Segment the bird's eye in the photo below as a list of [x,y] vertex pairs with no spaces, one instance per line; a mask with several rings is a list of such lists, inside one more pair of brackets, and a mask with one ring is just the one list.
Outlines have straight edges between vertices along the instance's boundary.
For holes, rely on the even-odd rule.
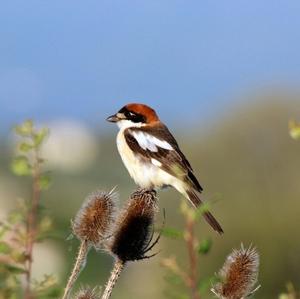
[[127,118],[131,118],[135,116],[135,114],[133,112],[127,111],[125,115],[126,115]]

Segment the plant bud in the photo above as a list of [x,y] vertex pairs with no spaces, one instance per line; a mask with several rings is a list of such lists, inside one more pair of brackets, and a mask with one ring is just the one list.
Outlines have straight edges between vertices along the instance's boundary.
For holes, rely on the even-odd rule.
[[82,241],[87,241],[91,245],[98,247],[103,241],[109,235],[114,218],[116,206],[115,205],[116,194],[111,191],[109,193],[101,191],[96,191],[88,196],[76,216],[72,226],[74,234]]
[[218,298],[223,299],[240,299],[245,298],[255,292],[259,288],[253,289],[258,279],[259,256],[255,248],[244,249],[243,244],[239,250],[234,250],[227,258],[222,268],[219,273],[221,281],[213,286],[212,291]]
[[139,189],[132,194],[128,203],[119,216],[116,222],[115,231],[113,234],[112,242],[107,246],[111,253],[124,263],[128,261],[132,261],[147,258],[146,253],[151,250],[158,240],[158,239],[150,246],[153,236],[153,226],[155,213],[157,210],[157,199],[155,190]]

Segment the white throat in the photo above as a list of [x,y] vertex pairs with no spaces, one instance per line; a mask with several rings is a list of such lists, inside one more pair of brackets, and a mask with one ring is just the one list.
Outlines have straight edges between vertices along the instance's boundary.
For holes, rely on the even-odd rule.
[[145,126],[145,124],[140,122],[139,123],[135,123],[129,120],[121,120],[117,122],[118,127],[123,131],[128,128],[139,128],[143,126]]

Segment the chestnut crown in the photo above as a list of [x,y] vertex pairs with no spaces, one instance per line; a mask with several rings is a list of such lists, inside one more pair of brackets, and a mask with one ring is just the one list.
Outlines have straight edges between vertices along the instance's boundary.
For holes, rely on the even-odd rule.
[[107,118],[108,121],[113,122],[117,122],[121,120],[127,120],[131,121],[135,123],[143,123],[148,124],[159,121],[159,119],[155,111],[150,107],[146,105],[137,103],[130,103],[120,109],[116,114],[111,116]]

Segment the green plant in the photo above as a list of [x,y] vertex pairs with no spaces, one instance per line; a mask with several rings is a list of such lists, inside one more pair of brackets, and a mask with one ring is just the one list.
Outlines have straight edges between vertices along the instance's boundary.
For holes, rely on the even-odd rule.
[[180,211],[184,220],[184,227],[182,231],[174,228],[164,228],[162,231],[162,235],[172,238],[175,238],[183,241],[186,248],[188,260],[185,264],[185,266],[179,264],[175,256],[168,257],[161,260],[161,265],[168,270],[166,277],[167,282],[170,286],[166,292],[167,296],[171,298],[185,298],[200,299],[202,294],[209,289],[209,281],[214,281],[216,277],[212,277],[206,280],[200,281],[199,276],[200,269],[199,264],[199,256],[203,256],[208,254],[212,245],[212,241],[209,239],[200,240],[195,232],[197,223],[204,212],[208,211],[208,204],[203,204],[199,209],[195,209],[187,204],[185,201],[182,201]]
[[299,140],[300,138],[300,123],[298,123],[294,120],[290,120],[289,123],[289,133],[292,138],[296,140]]
[[[56,298],[58,294],[57,283],[55,278],[50,275],[46,275],[42,281],[33,281],[32,276],[33,250],[35,243],[40,242],[47,238],[52,227],[52,222],[50,218],[41,207],[40,201],[42,191],[47,190],[50,184],[50,178],[49,173],[44,171],[43,168],[45,161],[41,156],[41,148],[49,133],[47,128],[36,129],[32,121],[28,120],[14,128],[17,136],[16,155],[12,162],[11,167],[12,172],[18,176],[25,176],[30,178],[31,186],[31,197],[19,200],[16,209],[10,213],[6,220],[1,223],[0,230],[0,298],[13,299],[22,296],[27,299],[36,298]],[[25,277],[25,281],[24,288],[21,284],[21,277]]]
[[182,202],[180,211],[184,219],[185,224],[183,231],[172,228],[164,228],[162,234],[168,237],[175,238],[183,241],[187,251],[188,260],[185,265],[179,264],[175,256],[162,259],[161,265],[168,270],[166,279],[170,287],[168,289],[166,293],[168,297],[176,299],[201,299],[213,284],[212,292],[220,299],[240,299],[255,292],[257,288],[253,290],[255,284],[257,280],[259,259],[257,252],[252,248],[244,249],[243,247],[239,250],[235,250],[228,257],[223,267],[217,275],[202,279],[199,279],[200,266],[199,257],[207,255],[212,247],[212,241],[205,238],[201,240],[197,237],[196,231],[196,225],[201,215],[208,210],[208,205],[204,204],[197,210],[189,206],[184,202]]
[[[300,292],[296,291],[295,287],[294,287],[293,283],[289,282],[286,286],[286,292],[284,292],[279,295],[279,299],[299,299],[300,297]],[[298,123],[294,120],[290,120],[289,123],[289,133],[292,138],[296,140],[299,140],[300,138],[300,123]]]
[[287,282],[286,288],[286,292],[282,293],[279,295],[279,299],[299,299],[300,297],[300,292],[296,291],[296,290],[294,286],[290,281],[288,284]]

